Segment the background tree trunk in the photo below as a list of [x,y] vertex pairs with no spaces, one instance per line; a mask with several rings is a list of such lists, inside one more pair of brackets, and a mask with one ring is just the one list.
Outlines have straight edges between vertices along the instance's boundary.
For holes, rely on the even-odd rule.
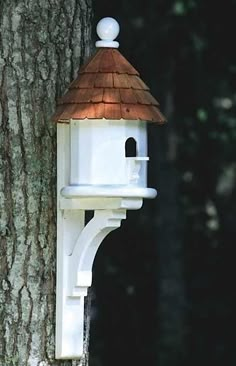
[[77,365],[77,362],[65,361],[54,360],[55,307],[56,207],[56,127],[49,119],[54,110],[56,98],[62,94],[76,73],[78,67],[89,52],[90,40],[91,0],[43,0],[39,1],[27,0],[14,1],[6,0],[1,2],[0,29],[0,86],[0,119],[0,234],[1,242],[0,265],[1,285],[0,300],[1,309],[0,322],[0,366],[16,365],[20,366]]
[[187,302],[185,289],[184,266],[184,247],[182,238],[183,232],[183,222],[179,197],[181,190],[181,182],[180,175],[178,171],[179,146],[179,136],[173,114],[175,107],[172,92],[167,90],[165,104],[165,114],[170,122],[167,128],[162,129],[157,136],[153,134],[158,150],[153,146],[155,150],[153,155],[160,170],[158,179],[160,186],[160,195],[156,203],[157,215],[156,225],[155,229],[158,234],[157,241],[158,263],[157,278],[157,291],[158,295],[157,312],[157,326],[158,330],[157,339],[157,361],[159,366],[176,365],[185,365],[186,351],[186,304]]

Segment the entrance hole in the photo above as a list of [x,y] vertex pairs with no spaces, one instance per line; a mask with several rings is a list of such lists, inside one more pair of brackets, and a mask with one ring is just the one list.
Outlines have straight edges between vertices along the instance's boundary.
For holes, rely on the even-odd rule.
[[127,139],[125,145],[125,156],[128,157],[136,157],[137,155],[137,144],[135,139],[131,137]]

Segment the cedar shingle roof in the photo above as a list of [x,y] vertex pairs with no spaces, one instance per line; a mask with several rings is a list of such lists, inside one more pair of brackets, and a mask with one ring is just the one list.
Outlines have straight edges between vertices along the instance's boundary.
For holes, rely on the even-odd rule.
[[133,67],[120,53],[116,48],[100,48],[90,60],[83,66],[79,70],[78,78],[71,83],[67,92],[58,102],[56,111],[52,119],[57,122],[69,122],[70,119],[102,119],[100,118],[120,120],[118,119],[150,121],[162,124],[166,122],[165,118],[161,113],[159,109],[159,104],[151,94],[146,84],[140,79],[139,74]]

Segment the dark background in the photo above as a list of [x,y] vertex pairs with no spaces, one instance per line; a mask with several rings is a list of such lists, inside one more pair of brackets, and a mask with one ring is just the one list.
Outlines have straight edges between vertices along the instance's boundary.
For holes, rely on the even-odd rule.
[[178,0],[114,1],[96,0],[94,4],[94,34],[97,21],[104,16],[112,16],[120,22],[121,30],[119,38],[121,52],[139,72],[161,105],[161,109],[168,119],[168,124],[163,127],[149,126],[149,187],[159,187],[159,198],[145,202],[141,210],[128,213],[128,217],[120,229],[110,234],[100,248],[95,261],[93,285],[94,292],[90,349],[90,366],[150,365],[165,366],[205,366],[236,365],[235,278],[235,262],[234,249],[236,233],[236,191],[235,187],[236,175],[235,147],[236,139],[236,74],[235,28],[236,1],[190,0]]

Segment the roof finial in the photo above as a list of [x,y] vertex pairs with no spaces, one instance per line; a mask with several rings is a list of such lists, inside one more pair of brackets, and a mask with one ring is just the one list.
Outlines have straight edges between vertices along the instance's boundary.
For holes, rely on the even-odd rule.
[[113,40],[117,38],[117,37],[119,33],[120,29],[118,22],[113,18],[109,17],[105,17],[98,22],[96,30],[98,35],[101,40],[97,41],[96,43],[96,47],[106,47],[117,48],[119,47],[119,43]]

